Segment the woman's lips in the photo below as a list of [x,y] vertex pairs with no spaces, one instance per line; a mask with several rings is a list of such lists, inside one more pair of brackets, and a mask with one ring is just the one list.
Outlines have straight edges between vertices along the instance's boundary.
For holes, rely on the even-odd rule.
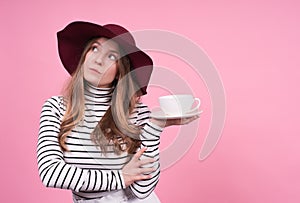
[[91,71],[97,73],[97,74],[101,74],[102,73],[98,70],[93,68],[90,68]]

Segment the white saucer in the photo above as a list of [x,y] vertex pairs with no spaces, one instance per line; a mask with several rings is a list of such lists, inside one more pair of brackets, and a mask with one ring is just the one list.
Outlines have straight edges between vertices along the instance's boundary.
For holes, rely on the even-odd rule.
[[203,111],[204,110],[199,110],[184,114],[178,115],[170,115],[166,114],[161,110],[157,111],[155,111],[150,114],[150,117],[157,119],[170,119],[183,118],[194,117],[192,116],[200,115]]

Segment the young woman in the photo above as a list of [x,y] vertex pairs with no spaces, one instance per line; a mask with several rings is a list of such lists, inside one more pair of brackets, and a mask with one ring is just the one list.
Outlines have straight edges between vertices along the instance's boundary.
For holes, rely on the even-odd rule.
[[157,120],[149,117],[150,113],[148,107],[139,101],[140,96],[145,95],[153,67],[152,59],[145,53],[136,47],[132,35],[124,28],[118,25],[111,24],[103,26],[87,22],[73,22],[57,33],[59,54],[63,65],[72,77],[67,85],[63,96],[55,96],[48,99],[42,107],[37,152],[39,174],[42,181],[45,186],[72,190],[74,202],[159,202],[153,191],[158,182],[160,173],[159,160],[159,147],[160,134],[165,126],[187,124],[196,119],[197,116],[183,119]]

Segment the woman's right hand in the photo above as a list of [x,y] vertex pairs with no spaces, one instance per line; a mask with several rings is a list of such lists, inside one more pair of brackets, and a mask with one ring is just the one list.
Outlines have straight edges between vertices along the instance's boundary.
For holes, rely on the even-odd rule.
[[136,152],[136,153],[127,164],[123,167],[122,172],[125,184],[126,188],[127,187],[136,181],[143,180],[151,178],[151,177],[152,176],[147,174],[155,171],[155,168],[149,167],[145,167],[145,165],[153,163],[155,160],[151,158],[144,159],[140,160],[140,158],[144,152],[147,148],[143,148]]

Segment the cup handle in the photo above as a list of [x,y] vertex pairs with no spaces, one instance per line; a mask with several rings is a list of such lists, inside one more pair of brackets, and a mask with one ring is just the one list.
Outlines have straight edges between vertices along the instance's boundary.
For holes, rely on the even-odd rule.
[[201,101],[199,98],[193,98],[195,99],[193,100],[198,102],[197,106],[196,106],[187,112],[188,113],[194,112],[195,111],[200,107]]

